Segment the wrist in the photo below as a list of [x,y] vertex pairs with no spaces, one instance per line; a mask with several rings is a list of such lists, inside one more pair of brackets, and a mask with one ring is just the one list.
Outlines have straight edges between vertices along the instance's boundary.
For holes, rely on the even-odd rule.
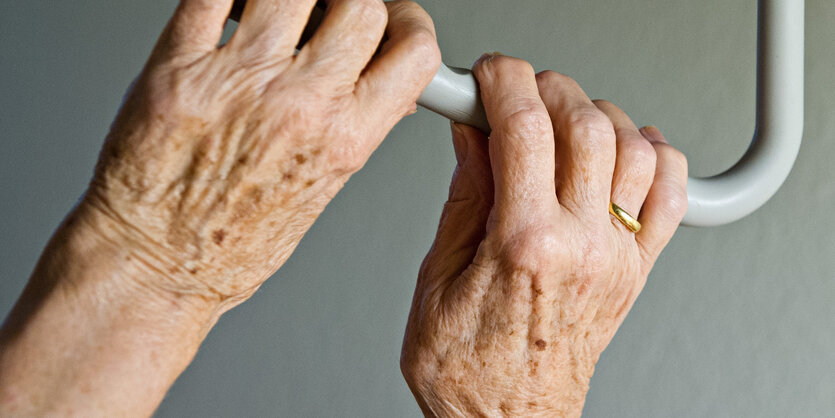
[[134,233],[114,219],[83,200],[66,218],[44,251],[32,280],[41,281],[43,285],[53,286],[65,297],[87,306],[97,306],[101,309],[106,309],[105,305],[119,305],[120,309],[151,320],[157,326],[164,324],[177,328],[201,328],[207,332],[222,312],[219,301],[199,292],[179,292],[172,290],[168,284],[173,282],[172,271],[177,270],[177,262],[138,239]]
[[[84,205],[79,205],[58,229],[45,250],[23,294],[0,331],[0,415],[76,415],[84,411],[107,415],[150,415],[172,383],[191,361],[199,346],[219,315],[218,305],[187,293],[178,297],[159,289],[149,277],[158,274],[156,261],[150,260],[144,250],[121,237],[116,227]],[[116,386],[126,390],[112,390]]]
[[492,399],[485,399],[475,393],[457,394],[445,394],[433,392],[425,395],[413,390],[416,400],[424,415],[428,417],[448,418],[466,416],[500,416],[511,417],[516,416],[539,417],[577,417],[581,416],[585,401],[586,391],[580,390],[569,390],[559,393],[550,392],[539,397],[516,396],[502,400]]
[[[535,384],[532,378],[524,384],[514,383],[519,376],[508,375],[508,382],[482,381],[477,377],[480,373],[472,371],[472,366],[460,368],[454,373],[437,373],[436,364],[443,364],[443,359],[432,356],[421,361],[414,358],[401,358],[401,369],[405,379],[424,415],[430,417],[489,416],[572,417],[581,417],[593,367],[584,367],[580,358],[573,360],[554,360],[562,366],[549,371],[547,380]],[[482,369],[502,370],[501,364],[480,364]]]

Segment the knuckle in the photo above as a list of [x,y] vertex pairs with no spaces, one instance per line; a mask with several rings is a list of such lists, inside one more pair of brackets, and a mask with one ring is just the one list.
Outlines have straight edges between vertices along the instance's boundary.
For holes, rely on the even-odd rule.
[[540,72],[536,76],[537,82],[541,85],[552,87],[555,86],[568,86],[575,89],[580,89],[579,84],[572,78],[564,74],[550,70]]
[[546,70],[536,74],[537,81],[548,83],[554,83],[559,82],[562,75],[552,70]]
[[521,59],[513,57],[501,55],[496,55],[480,62],[479,69],[488,74],[498,74],[502,75],[507,74],[511,74],[518,76],[534,75],[534,69],[530,63]]
[[419,58],[418,63],[421,66],[436,72],[441,63],[441,52],[434,34],[430,29],[422,27],[411,32],[407,40],[409,49]]
[[349,11],[352,15],[357,16],[365,25],[376,27],[385,26],[388,20],[388,10],[383,2],[378,0],[353,0],[348,3]]
[[622,151],[632,164],[644,174],[654,174],[657,157],[655,149],[650,143],[642,138],[630,140],[623,144],[623,150]]
[[572,81],[573,83],[573,79],[561,73],[551,70],[540,71],[536,76],[537,80],[550,83],[562,83]]
[[609,146],[615,143],[615,135],[614,126],[606,115],[596,108],[591,107],[576,110],[568,115],[566,131],[571,139],[580,140],[592,147],[598,147]]
[[548,270],[550,266],[559,265],[566,255],[565,251],[566,247],[560,240],[560,236],[555,227],[544,227],[536,228],[530,227],[518,232],[500,238],[502,250],[501,254],[506,267],[514,271],[526,273],[534,273]]
[[402,13],[411,17],[417,16],[422,19],[428,18],[429,16],[419,4],[411,0],[396,0],[388,3],[390,13],[393,15]]
[[354,173],[360,170],[364,165],[365,159],[360,156],[360,153],[356,152],[348,152],[343,159],[343,165],[342,163],[343,170],[350,173]]
[[604,99],[595,99],[591,101],[599,108],[611,108],[620,109],[616,105],[609,101]]
[[686,178],[688,170],[688,162],[686,157],[682,152],[670,145],[662,143],[653,145],[655,152],[659,159],[663,158],[665,161],[673,167],[680,177]]
[[366,161],[362,148],[358,141],[346,141],[340,145],[333,147],[328,154],[327,163],[338,175],[354,173],[360,170],[364,165]]
[[515,137],[531,138],[540,136],[546,133],[550,123],[550,119],[546,111],[536,104],[531,101],[530,103],[524,103],[518,104],[516,109],[503,118],[499,126],[503,134]]

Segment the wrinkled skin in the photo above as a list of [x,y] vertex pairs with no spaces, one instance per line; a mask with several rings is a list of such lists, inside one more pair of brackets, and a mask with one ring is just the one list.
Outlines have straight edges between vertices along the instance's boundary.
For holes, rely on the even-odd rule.
[[[322,25],[297,55],[293,52],[315,0],[249,0],[236,33],[227,45],[217,47],[232,0],[182,0],[112,126],[88,192],[52,238],[21,297],[0,332],[0,416],[150,416],[176,378],[187,366],[220,314],[246,299],[285,262],[309,227],[353,172],[360,168],[398,120],[415,110],[415,101],[438,69],[440,57],[431,20],[419,6],[409,1],[331,0]],[[653,128],[637,129],[621,110],[607,102],[591,102],[572,79],[549,71],[536,76],[528,63],[508,57],[487,56],[475,66],[492,131],[490,140],[473,128],[454,125],[453,138],[458,164],[435,242],[421,268],[403,346],[401,369],[424,413],[437,416],[508,415],[579,415],[594,365],[637,297],[655,260],[672,235],[685,212],[686,160]],[[635,235],[607,213],[610,199],[638,217],[645,228]],[[376,51],[385,31],[389,39]]]
[[[685,214],[687,166],[683,155],[668,145],[655,127],[638,129],[621,110],[609,102],[589,100],[576,83],[568,77],[549,71],[535,75],[529,64],[514,58],[493,55],[484,57],[474,66],[493,131],[489,139],[470,127],[453,125],[453,138],[458,162],[436,239],[421,268],[403,345],[401,369],[425,414],[436,416],[580,416],[596,361],[614,335],[642,289],[656,259]],[[635,235],[607,212],[610,199],[638,218],[644,227]]]
[[218,46],[233,0],[182,0],[127,97],[108,135],[88,191],[49,241],[24,291],[0,331],[0,416],[150,416],[180,373],[186,368],[220,315],[245,300],[284,263],[321,211],[403,116],[415,111],[415,102],[439,68],[440,55],[431,18],[416,3],[404,0],[387,3],[377,0],[329,0],[321,25],[297,54],[295,50],[316,0],[249,0],[233,38],[223,46]]
[[[294,47],[315,1],[282,1],[276,15],[274,1],[250,1],[236,35],[222,48],[215,47],[230,2],[184,1],[122,108],[104,147],[92,184],[82,204],[113,221],[125,239],[138,246],[135,258],[166,277],[147,284],[173,294],[188,293],[235,304],[247,298],[285,262],[309,227],[350,176],[360,168],[397,121],[415,110],[415,100],[437,70],[441,59],[430,18],[412,2],[331,1],[327,17],[313,39],[295,56]],[[389,38],[379,55],[370,61],[387,26]]]

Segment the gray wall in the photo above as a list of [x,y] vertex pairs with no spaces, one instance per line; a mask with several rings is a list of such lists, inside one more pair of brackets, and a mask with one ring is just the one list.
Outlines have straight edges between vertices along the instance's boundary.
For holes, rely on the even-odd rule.
[[[599,363],[585,411],[591,417],[832,416],[835,410],[835,245],[832,209],[835,205],[832,158],[835,153],[835,54],[835,1],[807,1],[807,84],[805,141],[796,168],[781,191],[760,212],[732,225],[709,229],[682,228],[657,265],[641,298]],[[454,162],[446,121],[423,110],[400,125],[321,217],[284,268],[247,303],[224,316],[159,410],[159,416],[416,416],[420,413],[398,371],[399,347],[418,266],[432,239]],[[693,175],[713,174],[729,166],[744,150],[753,130],[756,3],[752,0],[660,1],[450,1],[426,0],[421,2],[435,18],[446,63],[467,67],[481,52],[496,50],[530,59],[538,69],[552,68],[576,77],[592,97],[607,98],[622,106],[640,124],[657,124],[690,158]],[[176,1],[5,0],[0,7],[0,313],[9,311],[50,233],[85,188],[100,145],[125,89],[141,66]]]

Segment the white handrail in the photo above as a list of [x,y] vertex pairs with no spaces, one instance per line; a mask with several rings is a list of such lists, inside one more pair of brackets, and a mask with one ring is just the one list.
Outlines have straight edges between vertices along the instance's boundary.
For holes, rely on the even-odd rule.
[[[755,211],[773,196],[786,179],[797,157],[801,141],[803,128],[804,40],[804,0],[759,0],[757,54],[757,88],[756,127],[753,141],[743,157],[733,167],[718,175],[705,178],[690,178],[688,184],[688,211],[683,223],[692,226],[714,226],[733,222]],[[475,79],[469,70],[443,66],[418,101],[420,105],[456,121],[489,130]]]

